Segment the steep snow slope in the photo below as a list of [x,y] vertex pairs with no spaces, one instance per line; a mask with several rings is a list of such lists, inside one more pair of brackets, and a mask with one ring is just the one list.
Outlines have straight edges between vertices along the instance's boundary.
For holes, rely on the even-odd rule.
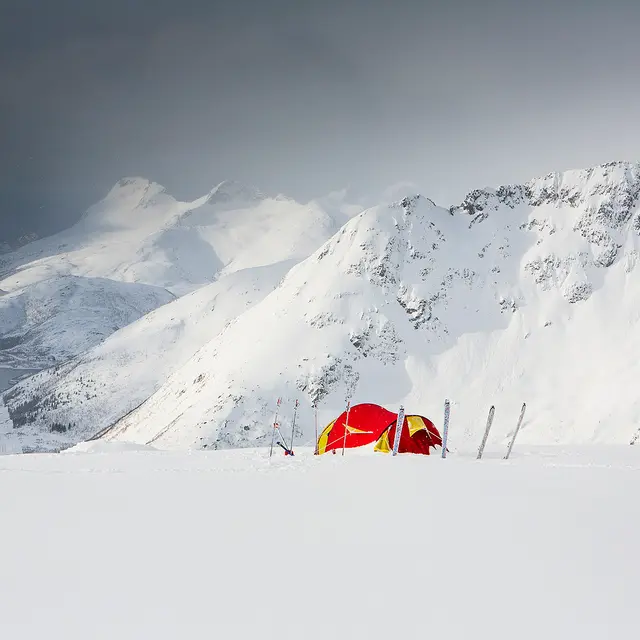
[[159,308],[107,338],[103,343],[70,361],[32,376],[11,389],[5,396],[18,437],[26,449],[40,451],[60,448],[77,441],[79,437],[89,437],[110,425],[143,402],[157,390],[172,372],[184,364],[205,344],[221,331],[226,324],[270,293],[292,265],[290,260],[272,265],[243,270],[221,277],[215,282]]
[[396,409],[401,402],[410,410],[439,418],[444,397],[452,399],[452,446],[475,446],[488,406],[495,401],[498,407],[492,438],[500,441],[511,431],[523,400],[530,406],[521,436],[523,442],[629,441],[637,427],[640,405],[634,386],[640,372],[640,283],[638,279],[640,166],[621,163],[549,176],[523,185],[473,192],[460,207],[447,211],[424,198],[407,198],[395,206],[373,207],[347,223],[337,235],[290,272],[279,288],[234,321],[167,381],[155,395],[104,437],[149,442],[161,447],[241,446],[267,441],[275,397],[282,395],[289,410],[295,397],[302,399],[301,422],[305,442],[312,436],[311,402],[320,402],[322,424],[343,408],[348,386],[355,387],[355,401],[376,401]]
[[0,575],[0,637],[15,640],[42,638],[71,640],[282,639],[417,639],[433,637],[451,640],[570,640],[632,639],[637,636],[638,571],[637,528],[640,524],[639,452],[631,447],[592,447],[592,452],[518,450],[511,461],[375,456],[317,457],[301,449],[295,458],[267,458],[264,450],[168,453],[117,443],[111,448],[102,444],[86,453],[28,456],[0,456],[0,548],[4,550]]
[[[33,243],[0,259],[0,290],[11,295],[0,309],[0,324],[12,327],[5,344],[15,346],[10,352],[0,352],[0,362],[14,362],[17,366],[38,367],[74,356],[99,343],[109,334],[141,315],[131,316],[129,306],[146,311],[234,272],[284,261],[297,261],[309,255],[342,224],[343,218],[326,212],[317,204],[302,205],[283,197],[270,198],[234,182],[223,182],[205,196],[193,202],[177,202],[160,185],[136,178],[122,180],[72,228],[55,236]],[[50,298],[46,310],[36,312],[37,318],[20,329],[15,328],[15,321],[44,297]],[[97,283],[104,283],[105,279],[112,281],[102,309],[103,314],[97,327],[94,301]],[[70,308],[61,293],[67,291],[70,282],[74,282],[75,294]],[[57,340],[62,334],[75,336],[73,340]],[[149,307],[149,296],[155,296],[157,302]]]
[[[227,184],[227,191],[215,190],[206,203],[184,215],[193,229],[198,229],[220,256],[219,270],[214,282],[159,309],[115,334],[93,349],[66,363],[28,379],[13,389],[6,397],[11,416],[26,447],[37,450],[57,448],[99,432],[136,407],[158,389],[173,372],[182,365],[238,315],[263,298],[274,289],[292,266],[319,246],[337,230],[341,217],[335,212],[326,212],[315,203],[305,207],[282,197],[268,201],[259,198],[254,207],[238,208],[239,198],[254,202],[245,191],[230,190]],[[175,226],[165,232],[164,242],[175,251],[188,248],[186,244],[181,245],[174,237],[182,227]],[[139,271],[154,262],[137,265]],[[173,236],[175,241],[170,243],[167,236]]]
[[74,276],[63,276],[42,281],[0,297],[0,365],[19,367],[24,361],[34,368],[50,366],[60,359],[67,359],[95,345],[114,332],[136,320],[152,310],[174,299],[173,295],[165,289],[139,284],[115,282],[104,278],[85,278]]

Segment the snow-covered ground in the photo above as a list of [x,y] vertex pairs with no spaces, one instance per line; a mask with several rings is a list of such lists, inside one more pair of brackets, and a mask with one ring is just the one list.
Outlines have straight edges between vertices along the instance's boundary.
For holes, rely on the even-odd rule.
[[95,443],[67,453],[0,457],[0,637],[15,640],[230,638],[319,638],[574,639],[637,638],[640,561],[637,551],[637,531],[640,524],[640,449],[633,447],[515,449],[511,461],[498,459],[505,451],[490,448],[482,462],[460,454],[448,458],[354,453],[314,457],[309,449],[299,449],[294,459],[278,455],[270,461],[266,449],[206,452],[162,452],[126,443]]

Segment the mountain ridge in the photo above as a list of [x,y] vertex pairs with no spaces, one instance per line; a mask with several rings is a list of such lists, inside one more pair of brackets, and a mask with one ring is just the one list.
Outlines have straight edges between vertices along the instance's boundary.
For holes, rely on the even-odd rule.
[[[628,440],[630,427],[640,419],[640,404],[626,398],[611,408],[602,389],[625,392],[636,371],[640,345],[634,337],[640,291],[635,285],[640,244],[637,227],[640,163],[610,163],[596,167],[546,175],[523,184],[471,191],[460,205],[442,209],[423,196],[407,196],[394,204],[375,206],[353,216],[307,257],[296,262],[276,287],[226,323],[223,329],[172,370],[138,409],[119,421],[106,437],[177,448],[217,448],[263,444],[270,438],[269,423],[275,397],[300,398],[301,439],[310,439],[311,404],[321,400],[320,419],[327,422],[342,409],[349,389],[356,399],[413,406],[429,415],[438,416],[444,396],[452,397],[452,410],[461,424],[457,437],[462,444],[476,437],[484,402],[499,397],[504,414],[517,413],[524,398],[538,409],[524,426],[521,438],[544,441],[587,440]],[[25,380],[4,397],[17,420],[33,420],[32,430],[45,432],[51,420],[81,424],[82,407],[52,413],[49,422],[32,409],[42,400],[37,381]],[[572,416],[562,402],[576,394],[567,381],[575,377],[591,396]],[[95,425],[87,424],[65,436],[68,442],[93,435]],[[598,361],[615,382],[602,386],[599,373],[583,365]],[[618,364],[605,349],[590,340],[593,335],[605,336]],[[498,414],[494,437],[504,437],[509,428]],[[45,397],[65,394],[64,376]],[[611,319],[605,311],[616,303],[620,312]]]

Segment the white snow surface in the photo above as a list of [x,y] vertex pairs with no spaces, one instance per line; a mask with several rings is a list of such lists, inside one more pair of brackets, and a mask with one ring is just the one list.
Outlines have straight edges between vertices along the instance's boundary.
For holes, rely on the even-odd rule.
[[123,451],[119,442],[93,452],[0,457],[0,548],[4,550],[0,575],[0,637],[21,640],[46,637],[52,640],[216,638],[409,638],[558,640],[636,637],[640,562],[636,552],[640,510],[640,453],[636,447],[520,448],[508,462],[494,458],[505,451],[490,448],[482,462],[464,457],[358,455],[316,457],[301,448],[294,459],[278,456],[269,461],[266,449],[206,452]]
[[[25,437],[38,433],[43,447],[53,420],[73,427],[54,439],[70,445],[114,424],[102,437],[170,449],[246,447],[268,443],[276,397],[283,397],[282,425],[289,429],[294,399],[300,399],[297,441],[311,445],[314,435],[313,401],[318,403],[321,428],[344,409],[347,394],[356,402],[376,402],[396,411],[402,403],[408,412],[426,415],[440,426],[444,398],[452,402],[451,447],[460,450],[477,445],[489,405],[498,407],[489,443],[505,443],[514,428],[522,401],[529,406],[519,438],[523,443],[627,443],[638,435],[640,401],[634,387],[640,373],[640,290],[637,265],[640,254],[640,164],[612,163],[588,169],[548,175],[525,184],[473,191],[458,208],[444,209],[420,195],[372,207],[354,216],[346,192],[333,194],[311,206],[317,226],[305,247],[317,246],[306,259],[291,256],[292,243],[280,233],[270,236],[268,220],[258,235],[270,240],[245,252],[242,241],[227,254],[215,253],[241,278],[264,266],[268,246],[296,266],[264,285],[247,287],[245,300],[222,280],[157,310],[67,366],[22,382],[5,397],[12,414],[25,419]],[[221,296],[212,332],[193,319],[204,315],[209,293]],[[346,219],[342,227],[323,243],[322,234]],[[208,200],[191,214],[198,217],[213,203]],[[225,206],[238,195],[233,191],[218,204]],[[254,203],[259,195],[241,195]]]

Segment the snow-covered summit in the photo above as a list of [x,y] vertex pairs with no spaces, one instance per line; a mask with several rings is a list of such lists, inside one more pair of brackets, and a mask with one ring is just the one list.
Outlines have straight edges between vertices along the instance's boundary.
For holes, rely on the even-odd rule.
[[[58,236],[67,237],[71,236],[78,242],[86,241],[86,236],[97,232],[103,234],[134,235],[139,238],[152,230],[170,222],[172,218],[184,206],[171,196],[162,185],[140,177],[132,177],[119,180],[110,190],[103,199],[89,208],[75,225]],[[118,241],[117,237],[112,239]]]
[[136,195],[141,199],[148,195],[167,192],[165,187],[151,180],[138,176],[130,176],[118,180],[108,193],[105,200],[110,200],[119,197]]
[[256,188],[249,186],[237,181],[231,180],[225,180],[212,189],[207,196],[207,204],[213,204],[232,203],[241,204],[239,203],[248,204],[255,203],[266,198],[266,196]]

